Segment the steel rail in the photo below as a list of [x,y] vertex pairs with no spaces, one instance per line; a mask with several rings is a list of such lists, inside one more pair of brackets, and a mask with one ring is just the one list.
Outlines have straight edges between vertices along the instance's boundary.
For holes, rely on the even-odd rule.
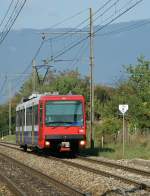
[[131,179],[121,176],[114,174],[104,171],[100,170],[101,169],[96,169],[83,165],[82,165],[78,163],[72,162],[65,160],[60,159],[55,157],[48,157],[51,159],[56,161],[61,162],[67,165],[75,167],[79,169],[80,169],[91,172],[96,174],[106,176],[104,177],[109,177],[113,178],[117,180],[119,180],[125,183],[135,185],[139,187],[141,187],[141,189],[145,190],[150,191],[150,185],[144,183],[140,183],[139,181]]
[[119,169],[120,169],[131,172],[132,173],[134,173],[142,175],[149,177],[150,177],[150,172],[145,170],[134,168],[133,168],[129,166],[122,165],[117,163],[114,163],[110,161],[110,162],[106,160],[97,160],[81,156],[77,156],[79,160],[87,161],[88,162],[95,163],[100,165],[104,165],[112,168],[113,167]]
[[4,157],[5,157],[5,158],[8,162],[12,162],[13,163],[17,166],[20,167],[28,173],[33,174],[33,175],[38,177],[39,178],[44,180],[52,184],[56,187],[58,187],[58,189],[62,191],[62,190],[70,195],[73,194],[71,195],[78,196],[85,196],[90,194],[88,193],[83,193],[83,192],[68,185],[64,183],[60,182],[53,178],[39,171],[24,164],[0,152],[0,155]]
[[0,181],[4,183],[13,194],[17,196],[27,196],[27,194],[19,188],[18,188],[16,184],[7,177],[5,176],[3,172],[0,172]]
[[[72,162],[58,158],[50,156],[47,156],[45,157],[55,161],[64,163],[64,164],[75,167],[79,169],[81,169],[85,171],[87,171],[100,175],[107,177],[109,177],[113,178],[117,180],[123,181],[125,183],[138,186],[139,187],[144,190],[150,191],[150,185],[149,185],[145,183],[140,183],[139,181],[130,179],[125,177],[110,173],[99,169],[95,169],[78,163]],[[14,149],[19,150],[19,149],[14,148]],[[10,146],[5,145],[8,147]],[[14,143],[13,145],[15,145]],[[10,148],[12,148],[11,146]]]

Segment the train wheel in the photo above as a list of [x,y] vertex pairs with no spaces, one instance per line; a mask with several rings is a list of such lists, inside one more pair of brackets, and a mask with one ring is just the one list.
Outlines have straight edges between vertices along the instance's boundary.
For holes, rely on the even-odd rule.
[[24,151],[27,152],[27,145],[24,145],[23,148]]
[[71,145],[71,152],[74,154],[78,154],[79,152],[79,147],[78,142],[73,142]]

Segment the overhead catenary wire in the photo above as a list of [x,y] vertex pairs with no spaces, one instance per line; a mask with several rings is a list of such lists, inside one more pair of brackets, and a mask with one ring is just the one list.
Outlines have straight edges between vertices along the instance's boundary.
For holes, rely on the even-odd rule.
[[83,54],[87,51],[88,47],[88,43],[87,42],[83,42],[83,43],[76,54],[71,65],[69,66],[74,66],[76,62],[78,62],[81,57],[83,57]]
[[[139,0],[137,1],[129,7],[128,8],[124,10],[115,17],[109,21],[109,22],[102,26],[98,25],[100,26],[96,26],[98,27],[94,33],[94,36],[96,36],[97,32],[101,31],[103,29],[113,22],[126,13],[130,10],[132,9],[138,4],[144,0]],[[80,40],[77,42],[68,47],[66,50],[60,52],[56,55],[55,56],[53,59],[55,59],[61,56],[69,51],[73,48],[74,48],[79,45],[84,41],[88,39],[89,37],[89,35],[87,36],[81,40]]]
[[[84,41],[89,38],[89,35],[87,36],[86,37],[82,39],[77,42],[73,42],[72,45],[65,49],[66,50],[63,49],[59,51],[58,50],[58,55],[56,55],[56,59],[57,58],[62,55],[64,54],[73,48],[77,46],[83,41]],[[100,30],[101,30],[106,27],[118,18],[120,17],[119,15],[117,18],[113,18],[113,20],[103,25],[101,23],[101,27],[100,25],[96,26],[98,27],[100,26]],[[108,10],[107,8],[107,12],[111,9],[112,9],[115,4],[116,6],[116,3],[120,1],[121,0],[117,0],[117,2],[116,0],[114,5],[113,3],[109,8]],[[125,6],[120,9],[119,12],[122,11],[123,8],[126,8],[124,7],[130,4],[125,4]],[[130,3],[134,0],[131,0],[127,3]],[[111,17],[107,18],[108,19],[106,20],[111,19],[112,15]],[[139,1],[137,2],[138,4],[139,2]],[[114,13],[117,14],[117,12]],[[141,0],[140,1],[144,1],[142,0]],[[106,22],[105,20],[104,22]]]
[[[128,2],[124,4],[121,8],[117,10],[115,8],[115,12],[113,12],[110,16],[106,18],[103,22],[106,22],[110,19],[115,16],[117,12],[119,13],[121,11],[129,5],[134,1],[136,0],[129,0]],[[109,12],[110,9],[114,7],[118,4],[120,0],[115,0],[117,1],[113,3],[108,9],[104,11],[105,12],[95,18],[94,21],[94,22],[108,12]],[[102,27],[102,24],[101,25]]]
[[[100,18],[101,17],[108,12],[122,0],[115,0],[115,2],[114,2],[100,14],[95,18],[94,18],[93,22],[94,22]],[[93,16],[97,16],[95,15],[105,8],[105,6],[112,2],[112,0],[110,0],[108,1],[97,10],[93,15]],[[62,37],[66,35],[70,35],[69,33],[73,32],[73,31],[69,30],[71,31],[67,31],[63,33],[62,34],[57,36],[53,38],[53,40],[61,38],[64,38]],[[129,1],[122,6],[123,7],[119,10],[117,11],[121,11],[125,6],[131,5],[129,4],[131,3],[136,0],[131,0]],[[86,19],[77,26],[74,28],[76,29],[78,28],[87,21],[90,19],[88,18]],[[105,19],[104,23],[105,22],[115,15],[116,14],[116,10],[115,13],[114,13],[106,19]],[[74,35],[75,34],[78,32],[81,32],[82,34],[83,30],[76,30],[78,31],[74,31]],[[88,27],[88,25],[87,25],[82,28],[83,29],[84,29]],[[50,39],[52,38],[50,38],[48,39],[44,41],[46,41]]]
[[[95,13],[96,14],[100,11],[106,7],[104,6],[106,6],[112,1],[114,0],[107,0],[109,1],[105,1],[107,2],[103,4]],[[37,51],[36,53],[38,54],[45,41],[50,40],[48,39],[46,40],[45,38],[44,40],[41,44],[41,45]],[[80,26],[89,20],[89,16],[86,20],[82,21],[79,25],[74,28],[76,28],[80,27]],[[76,14],[70,17],[71,19],[76,16],[80,15],[80,14],[84,12],[82,11],[80,12],[79,12]],[[30,67],[32,63],[32,59],[31,62],[27,67],[23,73],[25,73]],[[57,27],[56,26],[61,24],[61,22],[57,23],[56,24],[51,26],[51,27],[55,28],[53,27]],[[65,19],[62,21],[62,23],[67,20],[69,20],[69,17]],[[37,55],[36,55],[32,58],[35,59]],[[67,33],[66,31],[66,34],[70,32],[72,31],[68,31]],[[56,38],[60,37],[62,36],[59,36]],[[53,40],[55,39],[54,37]]]
[[7,75],[5,75],[5,77],[0,89],[1,94],[2,94],[5,86],[6,86],[7,82]]
[[[109,22],[98,29],[97,29],[95,33],[94,31],[94,36],[95,34],[96,33],[104,28],[110,24],[122,15],[127,12],[134,7],[139,3],[144,0],[140,0],[138,1],[133,5],[126,10],[120,14],[118,15],[113,19]],[[73,48],[77,46],[84,41],[89,38],[89,34],[88,36],[77,42],[69,47],[65,50],[61,52],[54,57],[55,59],[59,57],[65,53],[66,53],[72,49]]]
[[[23,72],[23,75],[25,73],[31,68],[32,62],[32,61],[34,58],[35,60],[38,55],[41,49],[45,42],[45,36],[43,33],[43,39],[40,44],[40,45],[36,51],[33,57],[28,66],[27,66]],[[71,16],[66,18],[60,22],[59,22],[55,24],[50,27],[51,28],[57,27],[58,25],[62,24],[67,21],[74,18],[75,17],[79,15],[80,15],[88,9],[85,9]],[[17,80],[17,84],[20,84],[18,83],[21,78],[22,80],[22,77],[19,77]],[[50,38],[51,44],[51,50],[52,48],[52,41]],[[37,70],[36,71],[37,73]],[[16,87],[17,89],[17,86]]]
[[10,31],[15,22],[24,6],[26,2],[26,0],[21,1],[21,4],[17,4],[19,3],[19,0],[18,0],[16,4],[14,9],[13,10],[13,11],[6,24],[1,34],[0,35],[0,44],[2,44],[2,43],[5,39],[7,35]]
[[82,14],[89,9],[85,9],[81,11],[76,13],[76,14],[73,15],[68,17],[57,23],[53,25],[52,24],[50,28],[54,28],[60,25],[60,24],[64,24],[63,23],[76,17],[77,16],[81,15]]
[[106,36],[110,35],[119,34],[127,31],[131,31],[142,27],[150,24],[150,20],[148,21],[144,21],[139,24],[135,23],[137,24],[131,24],[117,29],[109,31],[104,33],[98,34],[95,36]]
[[[31,67],[33,60],[36,59],[36,58],[38,55],[44,43],[44,40],[42,40],[40,44],[33,57],[31,61],[22,73],[23,74],[25,74]],[[20,76],[19,77],[16,81],[17,84],[15,88],[16,89],[19,84],[20,79],[24,79],[22,78],[24,77]],[[36,68],[36,72],[37,74],[37,70]],[[39,76],[38,77],[39,79]]]
[[[57,40],[55,39],[59,40],[57,39],[63,37],[63,36],[69,34],[67,33],[74,32],[72,30],[68,30],[66,31],[61,35],[60,35],[53,37],[53,40]],[[67,20],[65,20],[62,22],[67,21],[68,21],[70,17],[70,19],[71,19],[79,15],[81,15],[81,13],[85,12],[83,11],[81,12],[80,12],[72,16],[67,18]],[[78,28],[87,21],[89,20],[89,18],[84,20],[75,27],[74,28],[74,29]],[[60,24],[64,24],[60,22],[61,23],[56,23],[56,25],[53,25],[49,28],[53,28],[59,25]],[[45,39],[45,42],[50,40],[51,38],[47,39]],[[41,34],[47,34],[45,33],[41,32],[43,33]],[[88,10],[87,8],[86,11]]]
[[[144,0],[140,0],[138,1],[134,4],[118,15],[109,22],[104,25],[100,28],[96,30],[93,34],[95,36],[96,33],[102,29],[110,24],[118,18],[127,12],[134,7],[139,3]],[[88,35],[88,36],[84,38],[78,42],[69,47],[65,50],[61,52],[53,58],[53,60],[56,59],[61,56],[65,53],[69,51],[73,48],[77,46],[88,38],[89,38],[90,35]],[[123,8],[118,11],[120,12]],[[49,62],[51,61],[50,59]],[[117,1],[116,2],[117,4]]]
[[[63,38],[65,36],[70,35],[70,33],[76,34],[76,33],[80,31],[78,30],[73,30],[75,31],[71,30],[69,30],[65,32],[60,35],[53,37],[53,41],[54,40],[58,39],[57,40],[60,38]],[[94,16],[95,16],[101,11],[110,3],[112,3],[110,2],[115,0],[109,0],[105,3],[98,9],[97,10],[93,15]],[[78,29],[82,25],[87,22],[89,21],[89,17],[87,18],[81,22],[76,26],[75,25],[74,29]],[[82,29],[87,28],[88,27],[88,23],[86,26],[82,27]],[[44,41],[46,41],[50,39],[52,38],[50,38],[46,40]],[[82,34],[82,30],[80,30],[81,32]]]
[[[118,3],[119,3],[120,0],[115,0],[117,1],[113,2],[114,3],[110,5],[102,14],[95,18],[97,19],[94,19],[94,22],[96,20],[100,17],[105,14],[110,10],[112,9],[110,8],[112,8]],[[94,16],[95,15],[100,11],[104,9],[106,5],[108,5],[109,2],[110,4],[112,0],[107,1],[103,6],[100,6],[102,7],[98,9],[93,15]],[[66,35],[70,33],[72,31],[67,31],[69,32],[64,33],[62,36],[64,35]],[[53,38],[55,39],[56,38],[61,37],[61,36],[60,34],[60,36]],[[76,32],[77,31],[74,31],[74,35]],[[86,28],[87,28],[87,26],[83,27]],[[82,31],[81,32],[82,34]]]
[[12,20],[15,13],[19,4],[19,0],[17,0],[13,9],[10,16],[9,17],[7,21],[1,34],[1,36],[4,32],[5,34],[6,29],[9,24],[10,21],[11,23],[11,19]]
[[106,24],[101,27],[94,32],[94,37],[95,35],[95,34],[101,30],[106,27],[110,24],[116,20],[129,11],[135,7],[144,0],[139,0],[137,1],[132,5],[125,10],[123,11],[111,20]]
[[0,28],[2,26],[11,8],[14,2],[14,0],[12,0],[11,3],[10,3],[8,8],[1,22],[0,23]]
[[[120,13],[108,22],[105,24],[101,26],[100,25],[96,26],[100,28],[98,28],[94,31],[93,36],[95,36],[97,32],[101,31],[103,29],[109,25],[123,15],[132,9],[141,2],[144,0],[139,0],[132,5]],[[73,44],[66,49],[62,51],[61,51],[53,58],[57,58],[61,56],[69,51],[73,48],[74,48],[79,45],[84,41],[88,39],[89,37],[89,35],[84,38]]]
[[69,63],[69,67],[74,67],[75,63],[81,61],[79,59],[84,56],[82,55],[87,51],[88,45],[88,44],[86,41],[82,43],[82,44],[76,53],[73,59],[68,61]]
[[14,8],[11,14],[11,15],[8,20],[1,34],[0,40],[0,44],[2,43],[11,29],[20,13],[25,4],[26,0],[20,2],[22,3],[19,3],[19,0],[16,2],[16,3]]
[[107,10],[105,10],[99,15],[95,18],[94,18],[93,22],[94,22],[105,14],[111,10],[111,8],[112,8],[118,4],[120,2],[118,1],[122,1],[121,0],[117,0],[111,4],[108,8],[105,9]]
[[[105,1],[107,2],[103,4],[93,15],[94,16],[96,15],[101,11],[108,5],[113,1],[114,1],[114,0],[107,0],[109,1]],[[109,7],[105,9],[101,15],[96,18],[96,19],[102,15],[106,14],[110,9],[116,5],[117,5],[117,2],[118,4],[120,0],[115,0]],[[59,35],[55,37],[54,36],[53,40],[57,39],[58,41],[58,38],[62,38],[66,35],[70,35],[70,34],[72,31],[74,35],[75,34],[78,32],[76,31],[73,32],[72,30],[65,32],[60,35]],[[79,25],[75,27],[76,28],[74,29],[79,28],[79,26],[89,20],[89,16],[86,20],[82,21]],[[61,49],[63,50],[58,51],[58,53],[64,50],[66,49]],[[53,39],[52,38],[50,38],[46,40],[44,41],[46,41],[51,39]],[[84,26],[84,28],[86,28],[89,26]],[[71,44],[77,43],[76,42],[76,41],[72,43]],[[81,33],[83,32],[82,30]]]

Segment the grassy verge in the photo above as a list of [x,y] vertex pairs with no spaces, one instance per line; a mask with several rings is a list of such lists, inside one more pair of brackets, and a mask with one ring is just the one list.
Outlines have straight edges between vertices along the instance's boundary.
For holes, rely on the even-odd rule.
[[143,134],[137,133],[134,135],[130,135],[130,133],[128,138],[126,138],[126,142],[124,156],[123,155],[123,147],[121,142],[122,138],[122,136],[114,141],[113,135],[105,135],[103,149],[102,147],[102,143],[101,139],[102,137],[101,132],[98,125],[96,124],[95,123],[94,130],[94,149],[90,149],[89,146],[90,146],[89,143],[90,138],[89,127],[87,127],[87,148],[81,151],[82,154],[87,155],[99,156],[108,158],[113,159],[131,159],[138,158],[150,160],[150,133]]
[[125,152],[123,157],[123,155],[122,144],[105,144],[103,148],[99,147],[95,147],[94,149],[87,148],[81,151],[81,154],[85,155],[98,156],[99,156],[112,159],[131,159],[138,158],[150,160],[150,144],[148,140],[146,138],[144,143],[134,142],[131,144],[126,144],[125,147]]
[[0,138],[0,142],[1,141],[7,142],[16,143],[16,136],[14,135],[8,135],[6,136],[2,137],[4,138]]

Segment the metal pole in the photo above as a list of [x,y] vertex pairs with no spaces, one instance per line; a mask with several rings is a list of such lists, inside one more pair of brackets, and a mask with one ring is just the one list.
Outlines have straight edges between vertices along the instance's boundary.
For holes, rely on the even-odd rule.
[[9,135],[11,135],[11,80],[9,80]]
[[32,83],[33,93],[35,93],[36,85],[35,87],[36,83],[35,85],[36,82],[36,78],[35,67],[35,59],[33,59],[32,62]]
[[124,112],[123,114],[123,134],[122,132],[123,136],[122,138],[123,140],[123,147],[122,145],[123,149],[123,153],[122,151],[123,154],[123,158],[124,157],[125,151],[125,128],[124,124],[125,126],[124,119]]
[[93,74],[94,58],[93,42],[93,27],[92,12],[92,8],[90,8],[90,30],[89,34],[90,42],[90,144],[91,148],[94,148],[94,143],[93,130],[94,114],[94,91],[93,78]]

